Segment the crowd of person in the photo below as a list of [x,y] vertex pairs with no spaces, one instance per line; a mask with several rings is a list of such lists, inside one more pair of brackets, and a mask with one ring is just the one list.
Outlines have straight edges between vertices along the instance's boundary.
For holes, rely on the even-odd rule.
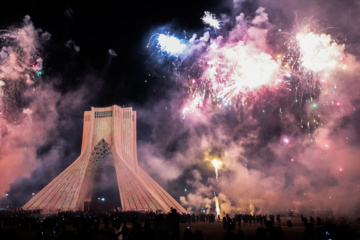
[[68,240],[75,239],[98,239],[100,228],[100,224],[102,224],[102,236],[107,235],[106,239],[131,239],[135,240],[146,239],[179,239],[180,231],[180,214],[174,209],[166,214],[150,212],[143,213],[139,212],[121,212],[117,211],[111,212],[82,212],[78,211],[72,212],[60,212],[51,215],[43,214],[39,211],[0,211],[0,239],[19,239],[18,230],[36,232],[32,239],[64,239]]
[[[280,240],[284,239],[284,235],[280,215],[262,215],[236,214],[232,217],[226,215],[221,219],[213,214],[179,214],[174,208],[170,213],[138,212],[118,212],[120,211],[98,213],[92,212],[58,212],[57,214],[47,215],[43,214],[39,211],[0,211],[0,239],[20,239],[17,233],[20,231],[33,233],[29,239],[98,239],[99,234],[107,239],[121,240],[136,239],[159,239],[180,240],[180,231],[183,231],[183,240],[203,240],[202,233],[200,230],[190,228],[190,224],[198,222],[208,222],[210,225],[217,221],[222,221],[224,233],[223,240],[247,239],[276,240]],[[348,226],[345,221],[336,222],[332,219],[327,219],[323,220],[318,216],[315,220],[312,216],[308,219],[301,214],[300,218],[304,228],[304,239],[356,239],[356,236],[347,228]],[[246,238],[242,227],[246,225],[249,226],[258,226],[254,238]],[[293,227],[292,223],[289,218],[286,223],[286,227]],[[180,223],[186,228],[180,230]]]

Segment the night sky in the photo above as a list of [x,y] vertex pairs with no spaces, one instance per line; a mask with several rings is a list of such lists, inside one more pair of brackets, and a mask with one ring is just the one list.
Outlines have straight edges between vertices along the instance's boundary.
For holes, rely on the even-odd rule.
[[[200,29],[204,27],[200,19],[205,9],[209,10],[230,11],[232,1],[222,1],[220,9],[217,9],[218,1],[178,1],[174,2],[164,1],[139,2],[133,1],[116,2],[98,1],[89,1],[85,3],[62,2],[34,1],[20,4],[15,1],[7,8],[15,11],[3,11],[1,18],[1,25],[4,29],[10,25],[21,23],[25,15],[29,15],[35,27],[48,32],[53,36],[44,53],[45,67],[46,74],[49,76],[61,73],[64,77],[59,87],[62,91],[66,91],[79,85],[84,74],[91,70],[104,78],[104,83],[101,92],[95,97],[97,105],[105,106],[115,103],[120,105],[124,103],[135,102],[143,103],[147,99],[151,82],[144,84],[144,80],[148,72],[144,63],[148,38],[154,29],[172,23],[179,26],[178,30],[187,29]],[[65,47],[65,43],[70,40],[74,41],[80,48],[79,54],[75,54]],[[109,55],[107,49],[113,49],[119,55],[111,61],[111,66],[106,70]]]
[[[215,1],[89,1],[85,3],[41,1],[9,2],[0,15],[1,41],[1,79],[4,83],[0,119],[1,128],[0,173],[1,180],[0,197],[8,193],[15,206],[20,206],[31,197],[31,193],[39,191],[79,156],[81,147],[83,112],[95,107],[116,105],[130,107],[137,111],[139,164],[174,197],[186,207],[194,210],[202,207],[214,209],[214,191],[218,195],[223,211],[301,211],[310,210],[357,214],[360,207],[360,199],[343,197],[360,191],[359,160],[360,129],[358,122],[360,118],[359,45],[360,4],[355,1],[301,1],[270,0],[248,1],[237,0]],[[237,53],[241,77],[245,79],[248,73],[265,72],[264,79],[276,72],[282,80],[281,86],[265,83],[255,89],[238,89],[229,102],[225,95],[220,105],[214,89],[210,87],[211,69],[217,66],[212,60],[227,61],[226,49]],[[8,69],[12,50],[18,54],[18,62],[27,62],[26,54],[20,55],[20,44],[6,39],[27,26],[34,26],[28,32],[36,32],[32,60],[41,58],[43,74],[36,77],[29,66],[17,75],[2,72]],[[332,52],[321,64],[309,66],[301,65],[305,59],[295,43],[298,31],[332,37]],[[178,56],[162,53],[150,38],[158,33],[176,36],[188,44],[187,52]],[[204,11],[209,11],[222,21],[221,29],[216,30],[203,23]],[[195,111],[184,114],[183,108],[201,91],[205,92]],[[214,169],[210,162],[214,158],[222,159],[223,164],[219,171],[219,182],[215,181]],[[216,81],[237,71],[224,73],[222,69],[234,63],[233,58],[217,69]],[[330,68],[334,58],[342,59],[334,65],[342,65],[342,70]],[[295,58],[292,71],[285,70],[285,60],[290,63]],[[275,57],[279,54],[284,55],[283,64]],[[213,43],[225,52],[216,52]],[[109,49],[115,51],[117,56],[109,55]],[[191,85],[192,78],[197,83],[196,87]],[[196,33],[193,44],[189,39]],[[258,70],[251,70],[253,66],[259,66]],[[28,70],[31,80],[26,80]]]
[[[31,193],[39,190],[73,161],[77,158],[80,153],[82,130],[83,111],[89,110],[91,106],[100,107],[115,105],[137,108],[146,104],[149,99],[161,100],[167,89],[171,85],[170,81],[147,76],[152,72],[146,64],[149,53],[146,47],[148,39],[155,29],[170,23],[194,29],[204,28],[200,19],[205,9],[212,10],[217,7],[217,1],[184,1],[178,2],[164,1],[140,2],[130,1],[120,2],[88,1],[87,3],[72,1],[67,2],[63,1],[52,2],[46,1],[36,1],[26,2],[11,1],[2,12],[0,19],[2,29],[20,27],[25,16],[29,16],[35,28],[51,34],[51,39],[41,46],[41,57],[44,61],[43,69],[44,71],[43,82],[51,85],[57,93],[61,95],[58,100],[54,102],[56,110],[59,114],[59,125],[51,127],[50,135],[55,132],[59,138],[52,137],[42,144],[36,147],[36,161],[41,164],[34,171],[30,170],[30,175],[20,179],[12,185],[11,192],[12,200],[17,204],[22,204]],[[74,112],[67,111],[65,106],[60,106],[62,101],[73,106],[76,101]],[[61,148],[61,161],[57,155],[53,160],[52,153],[54,148]],[[144,134],[138,134],[140,138],[149,139],[148,126],[144,126]],[[228,12],[233,2],[229,1],[221,9]],[[116,53],[117,57],[110,57],[108,50],[113,49]],[[87,93],[75,96],[77,91]],[[75,51],[74,46],[79,47],[80,51]],[[50,157],[52,162],[46,163]],[[67,46],[68,41],[72,42]]]

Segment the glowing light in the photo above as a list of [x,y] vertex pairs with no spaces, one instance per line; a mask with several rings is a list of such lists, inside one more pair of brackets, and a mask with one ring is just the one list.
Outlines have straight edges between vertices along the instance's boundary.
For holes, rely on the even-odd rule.
[[222,164],[222,162],[217,159],[213,159],[211,162],[213,165],[215,169],[216,179],[217,181],[218,179],[218,166],[219,168]]
[[217,217],[220,216],[220,210],[218,198],[219,197],[215,196],[215,205],[216,209]]
[[43,75],[44,71],[43,70],[39,70],[36,72],[37,76],[39,76]]
[[109,48],[108,52],[111,56],[116,57],[117,55],[118,54],[114,51],[116,50],[110,49]]
[[324,144],[326,145],[321,146],[321,149],[325,149],[325,150],[329,149],[329,145],[328,144]]
[[177,38],[176,37],[163,34],[159,34],[158,39],[157,37],[158,45],[159,49],[160,47],[160,51],[164,52],[171,55],[178,56],[186,49],[186,45],[183,43]]
[[[183,119],[185,119],[186,115],[189,113],[193,113],[197,108],[201,108],[203,105],[204,94],[202,94],[196,93],[194,97],[191,99],[189,99],[187,106],[184,107],[182,112],[183,114]],[[197,95],[198,94],[200,95]]]
[[215,18],[214,14],[211,13],[207,11],[204,12],[205,15],[201,18],[205,24],[207,24],[212,27],[214,27],[216,29],[220,29],[220,25],[219,21]]
[[235,44],[231,43],[225,45],[220,48],[212,49],[210,48],[205,57],[207,60],[207,66],[204,70],[202,77],[203,80],[207,82],[210,89],[226,102],[239,95],[257,90],[264,86],[271,86],[275,84],[280,68],[280,64],[268,54],[263,52],[251,45],[247,45],[241,41]]
[[330,35],[323,34],[319,35],[312,32],[307,33],[298,33],[296,37],[299,45],[301,56],[301,65],[306,68],[312,71],[317,72],[334,69],[338,66],[342,56],[345,46],[343,45],[339,45],[333,41]]
[[284,138],[284,142],[287,143],[289,143],[289,139],[288,138]]
[[254,212],[255,208],[253,204],[252,203],[251,201],[249,205],[250,215],[253,216],[254,214]]

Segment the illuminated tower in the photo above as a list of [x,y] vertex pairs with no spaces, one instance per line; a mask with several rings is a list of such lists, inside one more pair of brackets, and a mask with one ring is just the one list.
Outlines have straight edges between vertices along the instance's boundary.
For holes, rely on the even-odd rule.
[[84,111],[84,117],[83,136],[80,156],[74,162],[24,205],[22,209],[40,209],[46,212],[84,210],[84,204],[90,202],[96,188],[96,176],[105,164],[109,164],[114,166],[116,175],[114,182],[118,186],[120,197],[121,207],[123,211],[138,211],[147,210],[169,212],[171,208],[177,209],[181,214],[187,211],[175,200],[142,169],[138,166],[136,138],[136,112],[129,108],[124,108],[114,105],[114,106],[102,108],[96,108],[92,107],[90,111]]

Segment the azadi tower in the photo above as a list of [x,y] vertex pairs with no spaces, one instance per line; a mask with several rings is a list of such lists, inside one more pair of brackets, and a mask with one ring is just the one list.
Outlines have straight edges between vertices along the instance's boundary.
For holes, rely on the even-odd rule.
[[173,208],[182,213],[186,213],[185,209],[158,184],[142,169],[138,166],[136,135],[136,112],[129,108],[124,108],[114,105],[114,106],[102,108],[96,108],[92,107],[90,111],[85,111],[84,115],[83,136],[80,156],[67,168],[27,202],[22,208],[26,210],[32,210],[39,209],[45,212],[67,211],[84,210],[85,203],[89,203],[95,193],[97,186],[97,182],[96,177],[99,173],[105,164],[113,165],[115,169],[116,177],[113,182],[118,186],[122,211],[161,211],[167,213]]

